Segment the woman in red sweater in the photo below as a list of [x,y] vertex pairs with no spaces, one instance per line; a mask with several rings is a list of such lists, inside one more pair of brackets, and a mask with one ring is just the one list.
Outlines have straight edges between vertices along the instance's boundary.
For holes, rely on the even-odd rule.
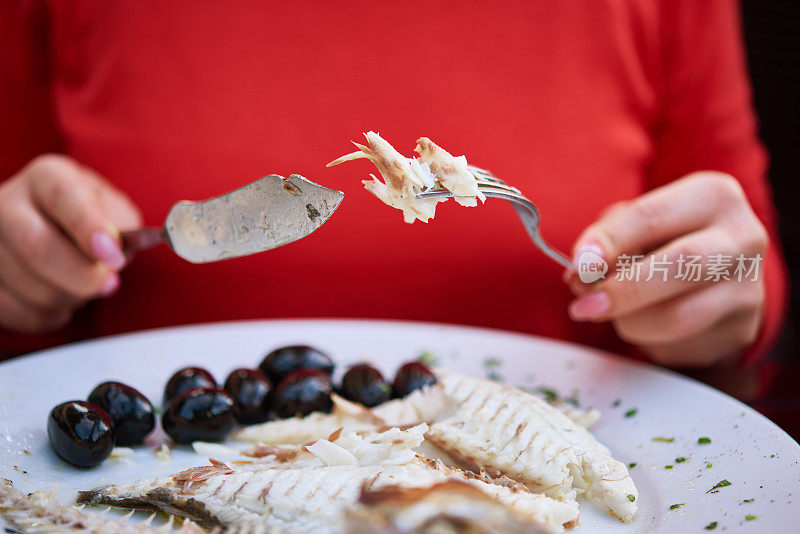
[[[642,355],[668,366],[706,366],[725,361],[756,361],[776,335],[784,306],[786,279],[775,233],[776,223],[743,60],[736,3],[727,1],[454,3],[431,0],[421,4],[374,2],[158,2],[89,0],[73,3],[28,0],[0,4],[0,180],[0,253],[0,353],[13,354],[70,340],[178,323],[265,317],[381,317],[475,324],[529,332]],[[118,230],[160,224],[174,201],[212,197],[266,174],[296,172],[347,193],[346,203],[320,231],[294,244],[252,257],[199,266],[187,264],[165,248],[143,253],[127,265],[118,244]],[[505,202],[490,201],[476,210],[443,205],[432,224],[403,225],[399,214],[369,197],[359,182],[372,170],[365,164],[324,168],[366,130],[376,130],[402,151],[423,135],[522,189],[542,209],[545,235],[558,249],[595,252],[613,265],[606,279],[587,287],[536,251]],[[663,256],[711,255],[762,257],[757,280],[678,281],[676,263],[666,279],[616,280],[614,265],[620,255],[643,255],[642,273]]]

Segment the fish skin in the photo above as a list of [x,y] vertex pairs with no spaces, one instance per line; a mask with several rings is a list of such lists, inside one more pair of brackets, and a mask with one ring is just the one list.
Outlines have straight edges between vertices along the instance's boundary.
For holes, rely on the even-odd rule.
[[547,532],[538,523],[465,482],[457,480],[448,480],[423,488],[408,488],[401,486],[387,486],[371,490],[362,490],[358,504],[345,512],[346,530],[351,534],[374,534],[378,533],[413,534],[420,532],[490,534],[501,532],[505,534],[542,534]]
[[502,474],[525,484],[531,489],[559,499],[573,499],[579,489],[588,500],[600,505],[613,515],[626,522],[632,519],[638,507],[638,492],[624,464],[611,457],[610,451],[586,430],[557,409],[529,393],[499,383],[437,369],[437,376],[446,394],[456,403],[457,411],[451,416],[432,423],[425,437],[467,468],[483,467],[492,474]]
[[[10,480],[0,479],[0,516],[20,532],[32,534],[42,532],[54,533],[61,532],[71,532],[93,534],[203,534],[207,532],[191,521],[186,521],[175,531],[172,520],[158,527],[151,526],[152,518],[143,522],[136,523],[128,522],[126,517],[116,518],[104,517],[104,512],[91,512],[72,507],[63,507],[55,500],[54,495],[39,491],[27,495],[16,489]],[[257,534],[254,532],[240,532],[236,534]]]
[[387,485],[423,487],[453,479],[467,483],[538,523],[549,532],[562,532],[564,524],[573,524],[578,518],[578,503],[556,501],[507,479],[495,480],[484,473],[474,474],[446,466],[438,461],[413,453],[410,458],[405,454],[421,442],[426,425],[410,430],[391,429],[375,436],[340,435],[328,444],[343,447],[361,462],[375,462],[370,465],[326,465],[313,455],[314,448],[305,445],[305,452],[283,463],[273,456],[249,464],[231,465],[212,460],[211,465],[192,468],[170,477],[102,488],[79,494],[79,502],[105,504],[137,508],[156,508],[190,518],[206,526],[226,527],[244,524],[304,532],[341,533],[344,511],[358,500],[362,488],[374,489]]

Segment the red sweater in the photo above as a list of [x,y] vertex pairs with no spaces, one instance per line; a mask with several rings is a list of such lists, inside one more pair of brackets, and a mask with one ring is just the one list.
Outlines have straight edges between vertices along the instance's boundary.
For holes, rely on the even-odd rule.
[[[363,131],[374,129],[409,156],[418,136],[427,136],[451,152],[489,169],[523,190],[542,209],[545,237],[566,252],[578,235],[609,203],[634,197],[696,169],[718,169],[739,178],[755,209],[775,239],[775,215],[765,174],[766,156],[757,136],[741,43],[737,4],[723,1],[453,2],[430,0],[423,2],[151,2],[140,0],[50,2],[0,1],[0,179],[10,176],[35,155],[51,150],[69,154],[119,185],[142,209],[148,224],[160,225],[174,201],[212,197],[269,173],[298,173],[347,193],[342,207],[320,231],[298,242],[257,256],[201,266],[190,265],[163,248],[141,254],[123,273],[121,291],[111,299],[90,304],[65,331],[49,336],[0,335],[0,353],[18,352],[65,341],[166,325],[247,318],[298,317],[369,317],[410,319],[490,326],[560,338],[626,352],[609,324],[575,324],[565,314],[572,296],[561,280],[562,271],[532,245],[508,204],[492,199],[478,209],[444,204],[430,224],[403,225],[401,214],[372,198],[360,184],[372,169],[365,161],[327,169],[325,163],[350,150]],[[779,329],[787,282],[778,246],[772,245],[765,264],[768,293],[764,331],[754,356],[764,351]]]

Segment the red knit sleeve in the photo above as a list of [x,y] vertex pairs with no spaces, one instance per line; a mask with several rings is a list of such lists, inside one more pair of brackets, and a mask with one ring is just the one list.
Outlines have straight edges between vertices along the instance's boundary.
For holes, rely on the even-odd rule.
[[743,49],[738,4],[728,0],[670,0],[663,2],[662,22],[661,95],[662,108],[656,126],[656,154],[648,173],[648,188],[657,187],[695,170],[716,170],[728,173],[740,181],[755,212],[768,230],[771,240],[762,268],[767,293],[763,326],[757,342],[747,351],[742,361],[748,365],[760,361],[776,339],[782,324],[786,307],[788,278],[780,247],[771,189],[766,176],[768,156],[757,135],[757,121],[751,102],[751,94]]
[[[37,155],[47,152],[58,151],[60,147],[49,98],[49,85],[48,22],[44,3],[29,1],[7,0],[0,2],[0,85],[0,182],[4,181]],[[65,335],[55,334],[45,336],[23,336],[0,330],[0,358],[65,341]]]

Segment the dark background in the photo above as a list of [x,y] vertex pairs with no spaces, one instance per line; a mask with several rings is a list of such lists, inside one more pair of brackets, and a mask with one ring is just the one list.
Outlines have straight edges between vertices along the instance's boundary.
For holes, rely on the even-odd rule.
[[767,396],[762,399],[748,399],[751,405],[772,419],[790,433],[796,440],[800,440],[800,337],[797,330],[800,325],[800,193],[797,158],[800,153],[800,124],[797,100],[800,95],[798,72],[800,65],[800,0],[742,0],[743,25],[756,108],[761,120],[761,137],[769,149],[771,161],[770,176],[780,217],[780,231],[792,281],[790,308],[784,331],[770,358],[776,365],[774,381]]

